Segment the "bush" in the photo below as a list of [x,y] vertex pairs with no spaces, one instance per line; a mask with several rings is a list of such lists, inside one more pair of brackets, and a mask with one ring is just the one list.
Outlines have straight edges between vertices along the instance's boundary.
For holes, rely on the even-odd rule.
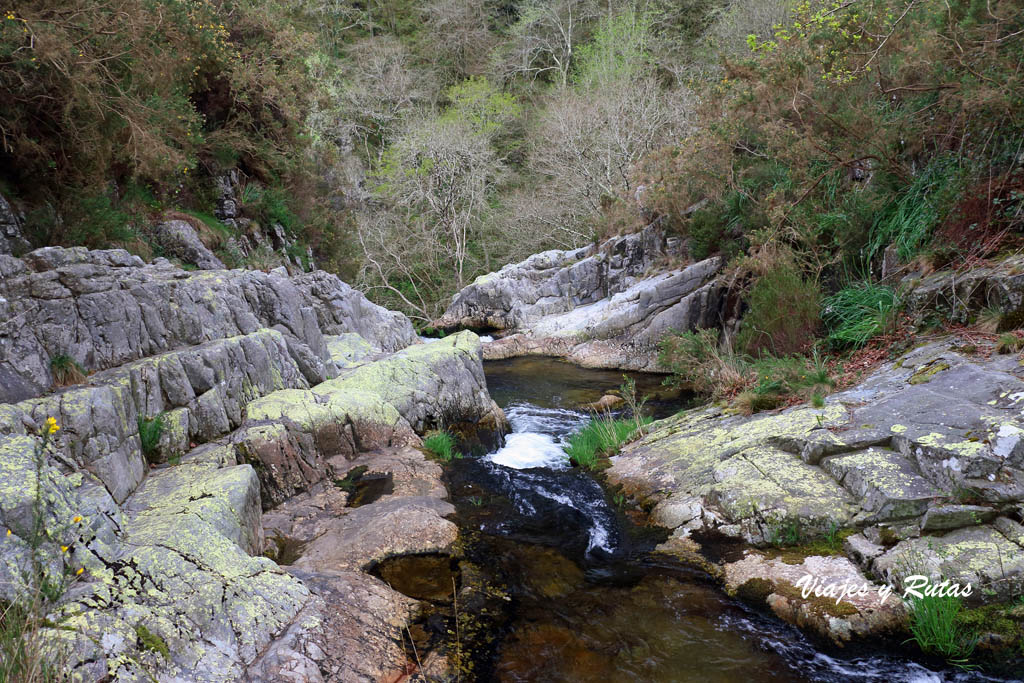
[[954,664],[965,664],[977,645],[978,636],[960,624],[958,618],[963,608],[961,599],[955,596],[939,597],[925,595],[920,598],[910,598],[910,629],[913,639],[924,652],[942,656]]
[[739,347],[749,354],[768,353],[778,357],[806,351],[812,344],[820,324],[820,307],[821,293],[816,283],[803,278],[795,266],[783,262],[760,276],[751,289],[748,298],[749,309],[743,320],[738,340]]
[[876,335],[881,334],[890,324],[898,303],[895,292],[889,287],[865,282],[846,287],[823,301],[822,316],[828,331],[827,342],[834,348],[859,348]]
[[456,443],[454,437],[449,433],[442,431],[430,433],[423,441],[423,447],[444,463],[448,463],[454,458],[458,458],[462,456],[456,449]]

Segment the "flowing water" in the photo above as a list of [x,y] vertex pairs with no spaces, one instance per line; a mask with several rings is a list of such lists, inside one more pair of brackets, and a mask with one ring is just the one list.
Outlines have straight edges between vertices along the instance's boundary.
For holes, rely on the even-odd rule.
[[[491,395],[505,410],[513,429],[503,448],[481,457],[466,457],[453,462],[446,474],[472,572],[491,599],[462,607],[480,618],[474,641],[472,621],[462,619],[462,636],[474,659],[463,680],[608,682],[627,681],[903,681],[925,682],[991,680],[981,675],[917,663],[898,653],[831,651],[769,615],[727,598],[708,576],[649,553],[665,536],[665,531],[637,525],[591,475],[568,466],[561,447],[567,437],[587,422],[588,414],[578,408],[621,384],[622,373],[584,370],[550,359],[525,358],[485,364]],[[657,377],[637,377],[638,394],[655,394],[650,407],[662,416],[679,409],[680,399],[665,395]]]

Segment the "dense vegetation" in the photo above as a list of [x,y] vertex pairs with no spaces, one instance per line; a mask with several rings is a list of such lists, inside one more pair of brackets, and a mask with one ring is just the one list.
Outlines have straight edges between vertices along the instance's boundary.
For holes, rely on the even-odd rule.
[[652,188],[647,201],[677,233],[688,237],[694,257],[721,252],[728,260],[728,273],[742,294],[743,324],[731,344],[710,333],[688,333],[665,340],[662,359],[686,382],[718,397],[741,396],[743,410],[774,407],[797,392],[818,396],[828,388],[820,359],[792,355],[860,348],[874,336],[893,329],[899,304],[898,279],[911,269],[926,273],[942,267],[967,267],[1018,247],[1024,214],[1024,97],[1021,68],[1024,55],[1024,13],[1021,2],[884,0],[793,3],[769,33],[750,33],[748,55],[723,58],[720,75],[700,84],[699,134],[646,157],[638,176]]
[[25,208],[34,242],[151,249],[146,227],[167,211],[182,210],[230,237],[212,216],[218,174],[240,169],[243,213],[260,227],[278,223],[297,243],[312,245],[321,263],[358,282],[371,296],[424,322],[437,316],[452,291],[479,274],[543,248],[575,246],[661,218],[666,228],[686,238],[692,258],[723,254],[748,314],[732,349],[751,358],[807,353],[814,335],[825,335],[830,349],[856,347],[887,326],[897,305],[895,290],[877,284],[880,263],[922,262],[931,268],[976,261],[1004,249],[1015,237],[1022,211],[1022,8],[1019,0],[682,0],[394,0],[297,2],[293,0],[114,0],[108,3],[53,0],[16,3],[0,23],[0,86],[1,192]]

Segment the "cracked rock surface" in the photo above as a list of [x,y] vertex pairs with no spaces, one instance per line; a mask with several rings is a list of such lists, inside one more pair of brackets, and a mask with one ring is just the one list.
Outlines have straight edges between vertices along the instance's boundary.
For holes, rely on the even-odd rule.
[[[952,338],[922,346],[881,367],[854,388],[830,396],[821,410],[804,406],[749,417],[731,415],[716,407],[697,408],[653,424],[645,437],[624,447],[607,472],[610,481],[656,504],[651,517],[671,529],[676,540],[713,532],[762,547],[776,544],[778,537],[795,528],[805,538],[819,537],[847,529],[860,531],[846,541],[847,554],[872,580],[899,583],[911,573],[973,585],[975,600],[1007,600],[1020,593],[1024,584],[1024,418],[1024,369],[1013,355],[963,354]],[[819,621],[836,640],[864,630],[846,619]],[[798,623],[808,618],[800,608],[780,605],[776,611]]]

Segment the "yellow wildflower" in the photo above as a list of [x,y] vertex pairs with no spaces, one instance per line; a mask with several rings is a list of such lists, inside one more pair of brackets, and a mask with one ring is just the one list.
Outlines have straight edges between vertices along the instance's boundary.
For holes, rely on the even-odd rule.
[[82,516],[78,515],[73,518],[72,522],[77,524],[78,523],[82,521]]
[[47,420],[47,430],[49,434],[53,434],[60,429],[60,427],[54,417],[49,417]]
[[76,575],[81,575],[84,571],[84,566],[83,568],[79,568],[76,573]]
[[62,552],[67,552],[69,548],[69,546],[63,545],[60,546]]

